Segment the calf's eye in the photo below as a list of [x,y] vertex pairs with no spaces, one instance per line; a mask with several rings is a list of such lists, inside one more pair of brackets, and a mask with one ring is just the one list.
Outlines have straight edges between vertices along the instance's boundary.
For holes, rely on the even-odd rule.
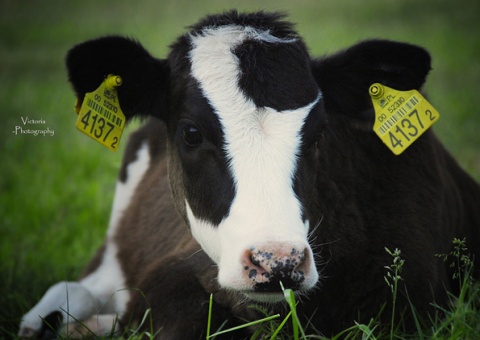
[[192,125],[184,125],[182,129],[182,135],[184,140],[186,144],[193,147],[193,146],[197,146],[201,144],[203,140],[202,134],[201,133],[198,128]]

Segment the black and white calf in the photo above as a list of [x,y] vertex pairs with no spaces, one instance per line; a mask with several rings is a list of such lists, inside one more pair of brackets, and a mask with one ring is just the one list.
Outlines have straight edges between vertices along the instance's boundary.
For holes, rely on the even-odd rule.
[[[139,43],[120,37],[106,37],[76,45],[67,55],[68,76],[79,99],[96,88],[108,74],[121,75],[124,84],[118,88],[120,104],[127,117],[149,116],[142,128],[130,136],[118,182],[110,225],[103,245],[78,282],[61,282],[50,288],[40,302],[23,317],[19,332],[22,337],[40,336],[45,330],[41,318],[57,314],[64,325],[86,331],[72,320],[80,320],[97,334],[138,324],[149,307],[159,338],[197,338],[205,333],[209,296],[213,292],[213,330],[227,320],[226,328],[259,316],[248,306],[253,302],[262,303],[274,312],[285,313],[279,282],[296,291],[300,301],[298,311],[304,323],[329,336],[354,323],[375,317],[384,303],[391,303],[391,291],[384,281],[385,267],[392,262],[384,247],[401,249],[405,262],[397,309],[409,327],[411,313],[405,289],[420,315],[427,316],[432,300],[441,305],[447,303],[447,291],[457,291],[448,268],[435,254],[448,253],[453,237],[467,238],[469,249],[480,256],[480,188],[455,162],[430,130],[400,156],[394,156],[372,132],[374,116],[368,90],[375,81],[400,90],[421,89],[431,65],[427,51],[409,44],[377,40],[365,41],[335,55],[311,60],[302,40],[281,15],[265,13],[243,14],[232,12],[203,19],[172,45],[168,59],[154,59]],[[382,316],[382,321],[390,320],[388,306]]]

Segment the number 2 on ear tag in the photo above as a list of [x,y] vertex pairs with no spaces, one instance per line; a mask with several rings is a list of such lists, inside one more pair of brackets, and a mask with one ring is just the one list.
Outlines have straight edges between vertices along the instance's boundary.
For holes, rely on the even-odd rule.
[[[116,87],[120,86],[122,82],[120,76],[109,75],[95,91],[86,94],[78,113],[78,118],[76,124],[77,129],[89,136],[109,149],[113,151],[117,151],[125,124],[125,117],[120,107]],[[78,105],[76,107],[78,111]]]

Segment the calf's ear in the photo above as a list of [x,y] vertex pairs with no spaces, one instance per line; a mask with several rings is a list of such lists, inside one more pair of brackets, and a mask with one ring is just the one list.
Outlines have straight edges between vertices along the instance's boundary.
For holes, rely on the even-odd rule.
[[333,115],[340,115],[354,118],[356,122],[366,122],[371,123],[375,120],[373,107],[369,94],[369,86],[377,82],[398,90],[421,89],[431,68],[431,61],[430,56],[426,50],[414,45],[384,40],[368,40],[359,43],[345,50],[333,55],[314,60],[312,64],[312,70],[315,78],[323,94],[326,111]]
[[136,41],[118,36],[109,36],[82,43],[73,47],[68,53],[66,59],[67,70],[69,79],[78,98],[82,100],[86,93],[96,90],[106,77],[110,74],[119,75],[122,79],[122,85],[117,88],[120,105],[128,121],[135,116],[155,116],[161,118],[166,118],[167,107],[166,102],[169,79],[169,68],[167,62],[153,57]]

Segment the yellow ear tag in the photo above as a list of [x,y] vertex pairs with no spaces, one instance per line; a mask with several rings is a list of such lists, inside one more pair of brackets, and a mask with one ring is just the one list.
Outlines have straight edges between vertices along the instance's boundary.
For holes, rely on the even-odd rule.
[[395,155],[399,155],[404,151],[415,141],[435,122],[440,118],[439,114],[433,107],[417,90],[403,91],[399,91],[378,83],[376,83],[370,86],[369,91],[373,104],[375,112],[375,121],[373,130]]
[[77,99],[75,109],[78,114],[78,118],[76,124],[77,129],[89,136],[106,147],[113,151],[117,151],[125,124],[125,117],[120,107],[116,88],[122,84],[121,76],[109,75],[95,91],[86,94],[82,103]]

